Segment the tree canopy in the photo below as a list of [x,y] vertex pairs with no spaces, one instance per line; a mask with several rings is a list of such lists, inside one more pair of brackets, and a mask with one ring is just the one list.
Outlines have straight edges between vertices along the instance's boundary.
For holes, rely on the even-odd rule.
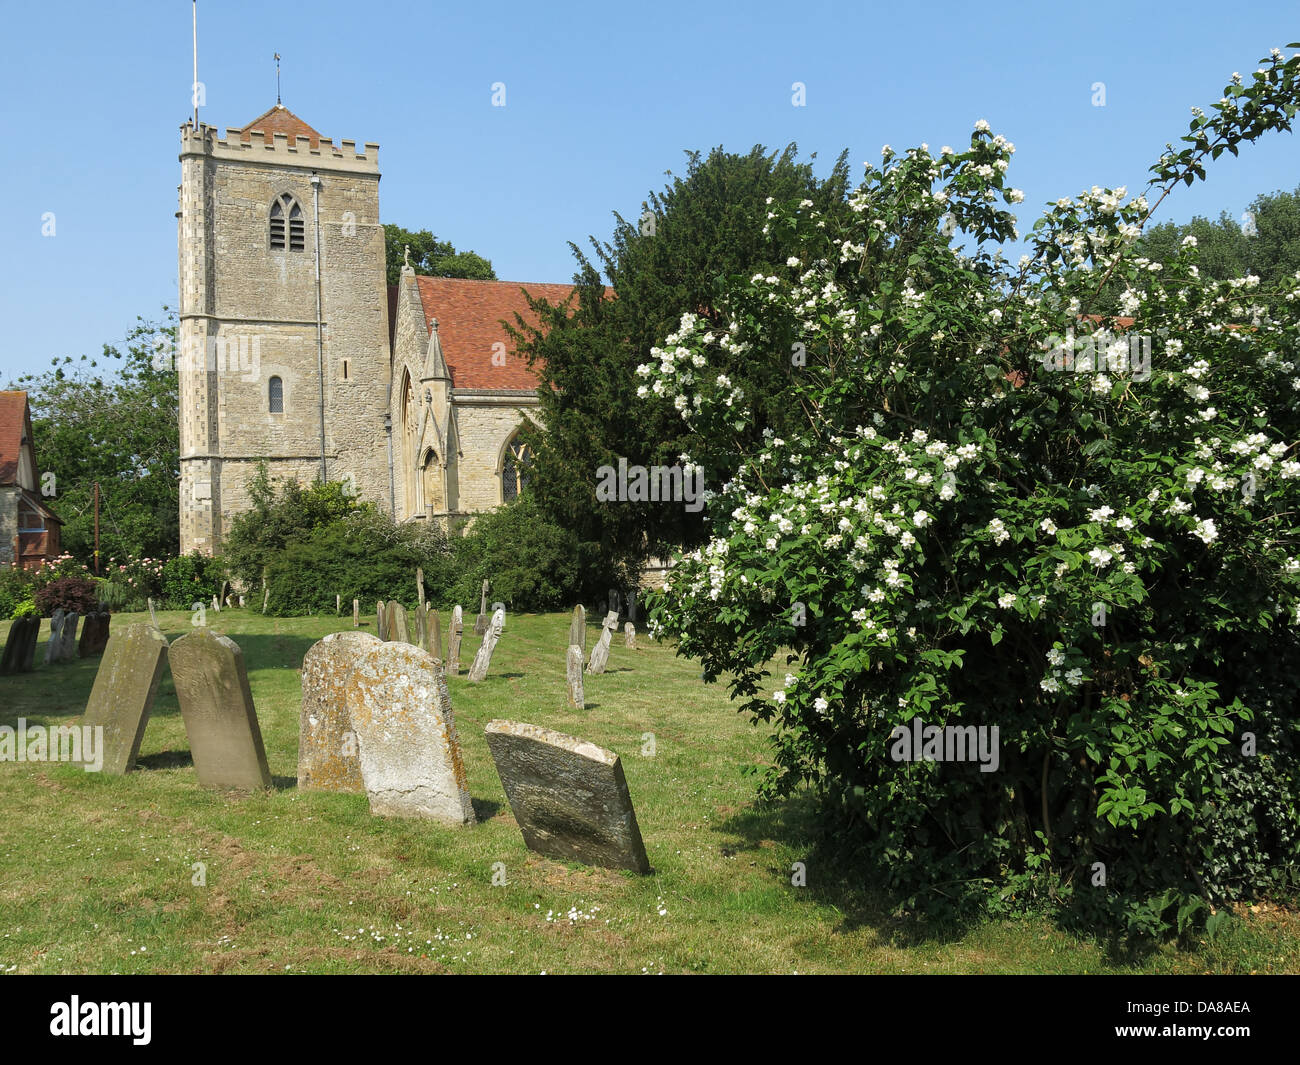
[[388,286],[397,284],[404,261],[405,249],[409,247],[411,264],[417,275],[482,280],[495,280],[496,276],[490,261],[472,251],[458,252],[450,242],[440,241],[428,230],[411,231],[394,224],[385,224],[386,264],[386,278]]

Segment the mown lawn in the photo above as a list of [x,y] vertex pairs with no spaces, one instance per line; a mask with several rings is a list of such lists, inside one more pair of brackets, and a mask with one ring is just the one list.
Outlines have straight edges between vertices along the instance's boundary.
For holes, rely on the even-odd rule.
[[[0,763],[0,973],[288,972],[670,972],[879,973],[1300,972],[1300,915],[1268,907],[1244,914],[1213,942],[1189,952],[1167,946],[1127,962],[1110,961],[1102,945],[1033,919],[936,928],[891,915],[889,904],[861,890],[846,872],[808,861],[806,888],[791,886],[791,869],[811,851],[810,807],[801,799],[761,812],[739,767],[765,759],[764,733],[734,713],[721,687],[703,684],[696,666],[640,635],[636,652],[615,636],[608,674],[587,679],[585,711],[572,711],[564,703],[567,614],[510,616],[485,683],[449,680],[479,825],[457,830],[430,823],[370,817],[365,797],[295,790],[300,661],[315,639],[351,625],[350,618],[273,619],[236,609],[207,617],[242,646],[276,788],[241,798],[198,788],[171,680],[165,676],[141,750],[139,770],[116,779],[65,765]],[[495,716],[528,721],[580,736],[620,753],[654,873],[646,878],[542,859],[525,849],[488,752],[482,728]],[[44,668],[44,626],[36,673],[0,679],[0,724],[76,724],[83,711],[99,660]],[[172,640],[189,630],[189,613],[167,612],[159,620]],[[467,631],[461,665],[467,668],[479,640]],[[494,864],[504,864],[507,884],[493,886]],[[196,885],[195,863],[204,863],[207,884]],[[145,617],[117,615],[114,628]]]

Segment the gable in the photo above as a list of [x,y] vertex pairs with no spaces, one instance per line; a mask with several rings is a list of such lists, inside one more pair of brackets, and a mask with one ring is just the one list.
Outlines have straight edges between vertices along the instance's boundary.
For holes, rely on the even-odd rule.
[[0,485],[18,485],[31,491],[35,490],[35,466],[33,446],[31,440],[31,426],[26,393],[21,391],[0,391]]

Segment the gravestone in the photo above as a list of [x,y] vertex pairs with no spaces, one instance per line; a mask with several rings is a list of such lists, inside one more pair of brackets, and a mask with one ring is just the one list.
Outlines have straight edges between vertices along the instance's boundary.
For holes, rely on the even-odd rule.
[[220,612],[221,609],[221,605],[216,595],[213,595],[211,603],[211,609],[215,612]]
[[489,621],[487,613],[487,596],[489,585],[489,581],[485,578],[482,583],[481,602],[480,611],[476,618],[474,630],[476,635],[482,635],[486,633]]
[[602,674],[606,671],[611,644],[613,628],[617,623],[617,613],[611,610],[606,616],[602,624],[599,640],[593,648],[588,663],[588,672],[594,674]]
[[35,648],[38,637],[41,619],[37,616],[14,618],[0,661],[0,675],[8,675],[30,671],[33,664]]
[[238,597],[238,604],[240,608],[244,608],[246,605],[246,598],[244,594],[240,594]]
[[62,633],[66,611],[58,607],[52,614],[50,622],[50,632],[44,656],[44,665],[50,665],[58,661],[59,651],[62,637]]
[[341,595],[336,592],[336,616],[341,616]]
[[382,641],[388,641],[387,611],[384,601],[378,600],[376,609],[377,619],[376,635]]
[[269,603],[269,587],[263,579],[264,595],[264,599],[262,609],[264,616],[267,612]]
[[78,648],[79,657],[84,658],[98,656],[104,652],[110,637],[110,623],[111,613],[102,609],[98,612],[86,615]]
[[459,661],[463,629],[463,611],[461,605],[456,605],[453,609],[448,641],[447,664],[446,668],[451,675],[459,675]]
[[358,742],[361,777],[374,815],[427,818],[451,825],[473,824],[476,820],[468,791],[467,779],[444,675],[431,655],[411,645],[393,642],[371,647],[358,659],[345,686],[345,701]]
[[151,597],[147,599],[148,608],[152,626],[155,628],[160,628],[156,615],[155,606],[154,602]]
[[445,661],[442,636],[440,616],[438,611],[433,609],[426,602],[426,628],[429,638],[429,652],[440,661]]
[[569,639],[569,646],[578,645],[585,658],[587,633],[585,608],[581,605],[574,606],[571,621]]
[[169,649],[170,667],[199,783],[206,787],[224,787],[251,790],[270,788],[271,782],[267,760],[251,694],[242,651],[231,639],[202,626],[176,640]]
[[395,600],[389,600],[386,607],[387,639],[392,642],[411,643],[407,614],[403,605]]
[[636,630],[634,624],[629,621],[624,625],[625,648],[636,650]]
[[352,792],[364,791],[356,736],[351,725],[345,695],[346,685],[357,662],[370,650],[382,643],[373,634],[357,632],[338,632],[329,634],[312,646],[304,656],[302,668],[302,692],[297,780],[299,789]]
[[359,628],[360,622],[360,615],[359,600],[354,598],[353,603],[353,621],[354,629]]
[[77,635],[80,616],[77,612],[73,611],[65,614],[58,647],[56,651],[56,662],[71,662],[77,660]]
[[504,610],[498,609],[493,615],[480,647],[476,654],[468,675],[468,680],[472,682],[480,682],[486,677],[494,649],[500,637],[504,620]]
[[567,700],[569,706],[580,710],[585,708],[585,698],[583,682],[583,673],[584,657],[582,648],[575,644],[571,644],[568,649],[566,657],[567,677]]
[[416,577],[418,605],[422,611],[426,602],[423,573],[422,568],[417,568]]
[[414,618],[415,639],[410,642],[424,650],[428,652],[427,617],[423,605],[417,605]]
[[486,728],[487,742],[514,816],[528,848],[544,856],[610,868],[630,869],[643,875],[651,871],[618,755],[593,744],[540,726],[495,719]]
[[167,639],[155,626],[136,622],[111,634],[98,669],[86,709],[82,725],[103,728],[101,747],[103,753],[102,772],[111,775],[123,775],[133,768],[168,657]]

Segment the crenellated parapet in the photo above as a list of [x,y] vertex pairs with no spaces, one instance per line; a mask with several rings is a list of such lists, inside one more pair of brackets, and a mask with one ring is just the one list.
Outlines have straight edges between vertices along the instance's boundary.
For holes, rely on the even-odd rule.
[[363,142],[362,151],[357,152],[357,142],[345,138],[336,145],[331,138],[319,137],[317,147],[312,147],[312,138],[301,134],[291,138],[287,133],[276,132],[268,136],[264,131],[228,127],[224,139],[220,135],[220,128],[201,123],[196,131],[191,120],[181,126],[181,160],[196,156],[241,162],[373,174],[378,174],[378,143]]

